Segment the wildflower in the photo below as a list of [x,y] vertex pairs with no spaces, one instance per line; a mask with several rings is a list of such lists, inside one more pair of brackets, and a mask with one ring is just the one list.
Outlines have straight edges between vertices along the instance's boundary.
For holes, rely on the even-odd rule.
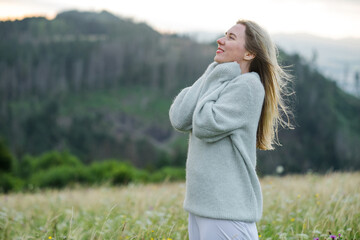
[[294,222],[296,220],[293,218],[291,218],[291,222]]
[[319,238],[315,238],[312,240],[319,240]]
[[317,192],[315,195],[316,198],[319,198],[319,194]]
[[330,238],[332,239],[336,239],[336,236],[335,235],[331,235]]
[[154,240],[154,238],[151,238],[151,240]]
[[261,238],[261,236],[263,235],[259,234],[259,238]]
[[301,197],[300,193],[298,196],[297,194],[297,198],[300,198]]
[[339,233],[338,235],[340,239],[341,235],[341,234]]
[[284,167],[280,165],[276,167],[276,171],[278,175],[279,173],[279,175],[283,173],[284,171]]
[[52,239],[51,235],[50,237],[49,235],[48,239]]

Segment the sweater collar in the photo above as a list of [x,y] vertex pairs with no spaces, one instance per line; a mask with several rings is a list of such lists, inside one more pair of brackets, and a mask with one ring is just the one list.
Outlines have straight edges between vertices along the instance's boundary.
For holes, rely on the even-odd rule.
[[210,65],[211,69],[212,68],[210,72],[207,77],[209,79],[213,79],[222,82],[231,80],[235,78],[240,75],[241,75],[241,70],[239,64],[235,62],[233,62],[219,63],[215,62]]

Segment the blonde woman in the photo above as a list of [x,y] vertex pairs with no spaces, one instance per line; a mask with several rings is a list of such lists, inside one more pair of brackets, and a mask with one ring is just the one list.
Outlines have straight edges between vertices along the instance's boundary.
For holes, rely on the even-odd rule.
[[277,63],[276,48],[266,31],[253,21],[240,20],[226,32],[225,36],[217,40],[218,46],[214,60],[208,67],[204,73],[193,85],[182,90],[174,100],[169,113],[171,123],[176,130],[190,133],[187,159],[186,164],[186,193],[184,203],[184,209],[189,212],[189,223],[188,227],[190,240],[250,239],[258,239],[258,233],[255,223],[262,217],[262,197],[260,184],[256,172],[256,148],[264,150],[273,149],[273,144],[277,143],[277,129],[279,124],[291,127],[289,121],[284,121],[281,115],[285,114],[288,120],[288,111],[282,98],[285,88],[285,84],[289,77]]

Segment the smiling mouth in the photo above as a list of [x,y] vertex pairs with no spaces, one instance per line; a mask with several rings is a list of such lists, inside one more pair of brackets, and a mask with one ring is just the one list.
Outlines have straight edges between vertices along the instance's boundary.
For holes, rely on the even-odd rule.
[[216,52],[217,53],[223,53],[225,51],[223,49],[219,47]]

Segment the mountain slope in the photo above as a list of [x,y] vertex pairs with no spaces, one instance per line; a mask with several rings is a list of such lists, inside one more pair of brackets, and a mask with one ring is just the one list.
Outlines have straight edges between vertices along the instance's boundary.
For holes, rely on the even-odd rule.
[[286,56],[286,65],[292,64],[293,74],[295,78],[295,90],[296,94],[294,108],[296,126],[295,130],[281,130],[279,139],[283,146],[278,147],[276,151],[267,153],[259,153],[260,157],[264,162],[260,168],[267,169],[272,167],[275,171],[275,167],[279,165],[284,166],[286,171],[292,172],[321,171],[345,169],[352,170],[360,168],[360,152],[357,146],[360,142],[360,101],[355,97],[344,92],[333,82],[327,79],[298,55]]
[[[0,56],[0,135],[7,139],[13,153],[20,159],[26,154],[38,154],[53,149],[61,150],[68,149],[77,155],[85,162],[100,160],[107,158],[128,158],[138,167],[154,168],[169,164],[183,166],[186,158],[187,136],[176,133],[171,127],[168,118],[168,110],[173,98],[183,88],[192,84],[202,73],[214,57],[215,45],[197,43],[187,38],[174,35],[162,35],[143,23],[137,23],[117,17],[107,12],[99,13],[70,11],[58,14],[55,19],[50,21],[43,18],[31,18],[13,22],[1,22]],[[296,130],[280,130],[280,142],[284,145],[273,151],[258,151],[259,171],[264,174],[273,173],[278,165],[284,166],[286,172],[325,171],[329,169],[360,169],[360,154],[358,146],[360,142],[360,101],[342,91],[332,82],[317,72],[316,68],[297,55],[291,55],[281,52],[280,58],[284,65],[292,65],[296,95],[291,101],[294,109]]]

